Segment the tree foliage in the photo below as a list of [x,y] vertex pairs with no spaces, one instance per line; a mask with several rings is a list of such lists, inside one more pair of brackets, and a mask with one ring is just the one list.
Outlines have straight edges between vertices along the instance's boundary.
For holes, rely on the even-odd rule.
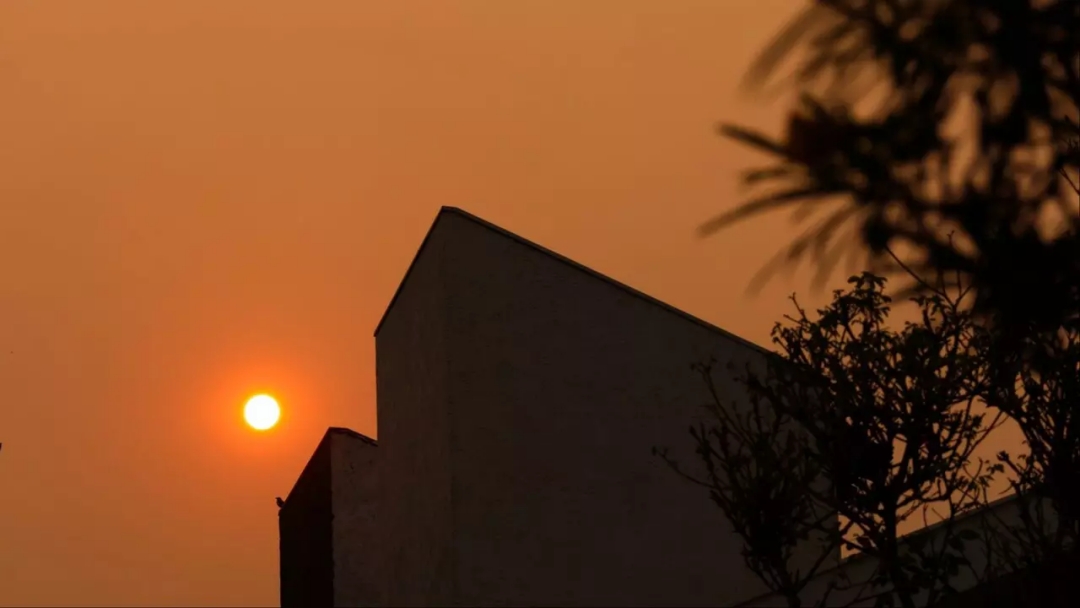
[[1015,422],[1023,437],[1023,449],[1018,452],[999,452],[997,470],[1005,472],[1020,509],[1021,521],[1012,523],[994,522],[999,533],[993,538],[990,549],[1002,556],[1008,569],[1037,567],[1041,564],[1055,562],[1074,552],[1080,539],[1080,409],[1080,330],[1062,328],[1058,332],[1027,339],[1023,354],[996,352],[987,362],[994,380],[987,385],[986,403]]
[[[707,235],[759,214],[790,208],[803,221],[824,212],[762,272],[764,277],[779,265],[811,258],[823,279],[845,254],[867,254],[871,273],[859,276],[811,321],[803,309],[773,332],[781,354],[762,370],[746,368],[740,378],[750,398],[746,405],[714,390],[712,365],[700,368],[714,391],[713,422],[693,429],[706,474],[680,473],[706,486],[743,539],[746,563],[792,606],[839,546],[873,556],[880,567],[865,584],[909,605],[949,593],[949,575],[963,565],[970,529],[951,537],[954,518],[987,503],[989,476],[1006,474],[1022,513],[1020,524],[996,525],[979,550],[1006,554],[1011,567],[1077,563],[1080,516],[1080,298],[1080,2],[1068,0],[815,0],[764,51],[748,73],[748,84],[760,88],[794,65],[784,86],[798,97],[780,139],[730,124],[721,133],[769,155],[773,161],[744,175],[744,183],[755,193],[749,201],[701,226]],[[1003,452],[989,470],[973,462],[972,451],[1003,416],[1016,424],[1025,439],[1022,451]],[[914,297],[923,317],[895,332],[885,327],[889,307],[881,275],[907,279],[899,293]],[[945,508],[943,542],[926,544],[924,535],[897,545],[898,524],[937,504]]]
[[[886,325],[891,304],[883,278],[867,272],[850,280],[850,290],[836,292],[833,302],[812,318],[796,303],[796,315],[775,326],[772,337],[782,356],[770,359],[763,369],[746,368],[737,376],[747,396],[746,404],[717,391],[712,364],[698,367],[713,395],[710,421],[691,429],[704,474],[691,473],[661,451],[668,463],[684,476],[706,487],[743,541],[743,556],[749,568],[792,606],[799,606],[805,587],[826,567],[835,566],[841,549],[858,552],[876,560],[877,568],[866,580],[836,583],[831,591],[877,594],[913,607],[918,597],[935,599],[951,591],[950,577],[966,564],[962,545],[972,534],[953,535],[949,522],[981,505],[989,473],[977,465],[972,453],[999,421],[982,413],[977,403],[986,385],[986,370],[977,348],[982,337],[969,314],[943,292],[914,297],[922,317],[896,331]],[[898,543],[900,527],[911,518],[925,517],[935,507],[946,520],[943,542],[922,547]]]
[[[908,266],[920,276],[939,277],[959,275],[975,289],[974,309],[1005,330],[997,335],[1014,344],[1032,331],[1049,331],[1080,321],[1080,163],[1078,109],[1080,90],[1080,3],[1071,0],[816,0],[767,47],[747,75],[750,85],[763,86],[793,61],[798,65],[785,85],[800,95],[782,140],[733,125],[723,125],[722,133],[770,155],[775,163],[748,173],[743,181],[760,195],[702,226],[710,234],[756,214],[791,207],[804,218],[832,202],[833,210],[781,253],[777,263],[811,257],[827,273],[853,242],[863,243],[878,274],[906,273],[893,262],[892,251],[903,252]],[[906,286],[923,294],[925,285],[916,281]]]

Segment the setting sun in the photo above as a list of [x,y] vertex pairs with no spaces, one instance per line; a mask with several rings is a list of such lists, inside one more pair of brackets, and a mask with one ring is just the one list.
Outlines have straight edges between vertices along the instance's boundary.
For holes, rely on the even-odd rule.
[[280,408],[277,402],[273,397],[263,394],[251,397],[247,402],[244,409],[244,418],[250,426],[257,430],[267,430],[271,428],[278,422],[280,415]]

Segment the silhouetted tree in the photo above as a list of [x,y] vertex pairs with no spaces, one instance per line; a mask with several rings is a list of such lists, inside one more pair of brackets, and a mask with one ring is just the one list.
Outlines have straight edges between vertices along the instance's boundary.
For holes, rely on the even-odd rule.
[[997,533],[988,537],[1005,570],[1030,569],[1074,558],[1080,536],[1080,409],[1080,330],[1069,328],[1027,339],[1023,355],[991,351],[987,362],[993,381],[988,383],[985,401],[1016,423],[1025,438],[1020,453],[1000,452],[996,469],[1006,473],[1017,502],[1020,517],[1018,522],[991,521]]
[[[702,226],[703,233],[712,233],[748,217],[779,208],[794,207],[804,219],[828,202],[835,203],[834,211],[789,246],[764,270],[808,256],[816,260],[824,277],[852,243],[863,243],[877,274],[904,272],[889,254],[896,250],[918,275],[930,277],[960,276],[975,289],[974,309],[1002,329],[996,336],[1014,346],[1032,332],[1055,332],[1062,326],[1080,323],[1080,191],[1077,111],[1080,89],[1080,3],[1075,0],[815,0],[764,51],[748,73],[748,83],[760,87],[796,57],[790,87],[800,98],[780,141],[739,126],[723,125],[722,133],[771,155],[777,163],[745,175],[746,185],[766,189],[750,201]],[[924,294],[924,284],[914,281],[906,286]]]
[[[982,505],[989,474],[971,455],[999,419],[986,419],[976,404],[985,387],[985,361],[974,349],[982,335],[968,312],[943,290],[913,298],[921,311],[921,319],[897,331],[886,327],[891,299],[884,294],[885,279],[868,273],[850,279],[851,289],[836,292],[833,301],[812,320],[796,302],[797,315],[774,327],[773,337],[782,354],[758,369],[748,367],[737,377],[748,397],[747,404],[717,391],[711,364],[699,368],[712,393],[711,422],[691,429],[705,474],[690,474],[662,450],[658,453],[681,475],[705,487],[744,542],[743,557],[748,567],[773,591],[799,607],[805,586],[826,567],[835,565],[841,549],[860,552],[876,560],[877,568],[867,581],[833,581],[820,602],[836,591],[856,592],[860,599],[876,595],[882,604],[896,599],[907,608],[923,600],[929,605],[952,590],[950,579],[966,562],[963,544],[975,534],[954,532],[952,520]],[[899,542],[900,525],[935,508],[943,510],[943,530],[935,543]]]

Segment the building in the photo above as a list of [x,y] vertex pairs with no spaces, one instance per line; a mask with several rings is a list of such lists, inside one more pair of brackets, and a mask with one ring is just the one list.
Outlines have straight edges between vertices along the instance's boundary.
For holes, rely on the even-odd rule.
[[[651,450],[666,445],[686,465],[698,465],[686,428],[701,416],[711,396],[690,365],[713,356],[721,362],[760,364],[770,354],[759,347],[460,210],[442,208],[376,330],[378,442],[346,429],[328,430],[280,510],[281,606],[478,606],[501,605],[590,606],[774,606],[783,604],[743,565],[741,545],[703,489],[678,478]],[[952,582],[959,592],[945,606],[1032,605],[1058,602],[1073,592],[1045,581],[1046,573],[1018,573],[984,583],[987,561],[978,555]],[[835,581],[853,588],[830,594],[829,605],[873,605],[873,598],[857,599],[876,564],[860,556],[841,561],[838,554],[804,592],[804,605],[812,606]],[[955,524],[975,530],[987,522],[1017,520],[1015,501],[1003,500]],[[932,526],[915,534],[941,544],[944,527]],[[725,392],[739,408],[738,385],[728,380]],[[807,547],[808,560],[820,554]]]
[[753,365],[768,356],[763,349],[456,208],[442,208],[376,331],[378,442],[341,428],[328,431],[280,511],[282,605],[556,605],[683,606],[728,605],[763,594],[765,587],[743,566],[739,543],[704,490],[681,480],[651,451],[654,446],[667,447],[688,466],[696,464],[687,427],[702,415],[710,394],[690,365],[709,358]]

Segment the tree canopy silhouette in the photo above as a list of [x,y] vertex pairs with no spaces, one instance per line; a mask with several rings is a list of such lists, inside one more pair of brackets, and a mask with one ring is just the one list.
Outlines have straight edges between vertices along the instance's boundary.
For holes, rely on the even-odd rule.
[[[917,276],[960,277],[975,288],[974,310],[1009,331],[1000,335],[1008,338],[1080,323],[1080,193],[1077,103],[1080,87],[1080,3],[1075,0],[815,0],[766,49],[747,73],[747,84],[759,89],[773,80],[785,65],[796,64],[784,86],[800,94],[782,140],[738,126],[722,125],[722,133],[774,157],[774,164],[747,173],[743,181],[760,192],[748,202],[703,224],[701,232],[707,235],[760,213],[791,207],[804,219],[831,202],[835,208],[763,269],[766,275],[778,265],[810,256],[827,274],[852,242],[862,242],[876,273],[890,275],[900,270],[889,253],[898,252]],[[925,292],[924,284],[912,280],[906,288]]]
[[[711,419],[690,428],[698,459],[696,472],[656,450],[681,476],[704,487],[742,540],[745,565],[790,606],[801,606],[807,598],[816,605],[872,599],[908,606],[934,604],[953,597],[958,570],[967,568],[981,584],[1012,597],[1061,597],[1069,581],[1047,579],[1045,572],[1061,572],[1080,563],[1080,424],[1075,411],[1080,398],[1080,331],[1068,329],[1027,335],[1022,349],[1005,352],[993,326],[981,322],[965,303],[969,290],[950,291],[946,282],[924,283],[928,293],[911,296],[921,315],[897,329],[889,326],[891,299],[885,294],[886,278],[866,272],[849,280],[849,289],[836,291],[832,302],[812,317],[796,303],[796,313],[775,326],[772,338],[780,353],[760,365],[733,370],[740,390],[723,393],[714,379],[714,361],[696,367],[709,388]],[[1001,452],[991,461],[975,456],[976,447],[1004,420],[1011,420],[1022,433],[1023,444]],[[873,571],[859,578],[835,566],[842,548],[873,558]],[[903,523],[930,513],[940,519],[938,532],[899,537]],[[990,493],[993,479],[1004,480],[1013,494],[1006,512],[988,507],[1004,493]]]
[[[797,314],[774,328],[773,336],[782,356],[770,360],[764,369],[748,369],[738,377],[748,396],[748,404],[718,392],[711,365],[699,367],[713,397],[711,422],[691,428],[703,474],[692,473],[658,449],[661,456],[683,476],[705,487],[743,541],[743,557],[750,570],[792,606],[801,606],[805,587],[825,569],[835,566],[842,548],[875,558],[877,566],[865,581],[833,581],[848,599],[887,596],[910,608],[922,598],[928,606],[951,591],[951,578],[966,561],[963,542],[974,539],[972,531],[954,533],[951,521],[983,505],[989,473],[972,454],[1002,417],[975,407],[984,390],[987,371],[978,348],[982,338],[980,327],[945,293],[914,297],[923,315],[897,332],[886,325],[891,303],[882,278],[866,272],[850,280],[851,289],[835,292],[834,301],[812,318],[796,304]],[[946,529],[937,543],[923,547],[899,544],[899,531],[906,520],[925,516],[935,506],[942,512]],[[816,599],[820,604],[829,599],[827,592]]]

